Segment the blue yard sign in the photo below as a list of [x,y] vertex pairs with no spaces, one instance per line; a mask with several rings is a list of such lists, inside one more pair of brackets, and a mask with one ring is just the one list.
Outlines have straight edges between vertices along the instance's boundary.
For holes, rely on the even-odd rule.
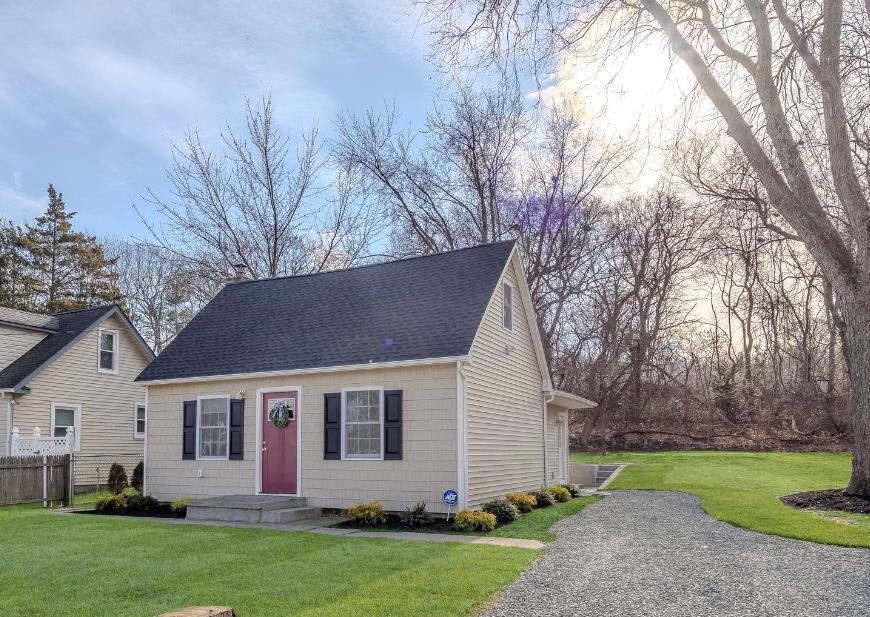
[[447,520],[450,521],[450,511],[452,506],[456,505],[459,496],[456,490],[448,489],[443,494],[443,501],[448,508],[447,516]]

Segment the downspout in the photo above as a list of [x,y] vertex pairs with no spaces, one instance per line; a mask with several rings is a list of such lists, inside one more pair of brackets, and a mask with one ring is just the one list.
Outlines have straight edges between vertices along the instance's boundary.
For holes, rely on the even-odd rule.
[[11,453],[11,447],[12,431],[14,420],[14,398],[12,394],[3,393],[2,398],[6,400],[6,419],[4,441],[4,455],[9,456]]
[[457,510],[467,507],[468,499],[468,473],[467,422],[467,397],[466,386],[467,378],[466,367],[467,361],[457,361],[457,371],[456,393],[457,407],[457,433],[456,437],[457,449],[457,475],[459,499]]
[[149,391],[149,386],[145,385],[145,432],[143,444],[143,470],[142,493],[144,495],[148,495],[147,488],[147,457],[148,443],[149,415],[149,403],[148,399]]
[[548,413],[547,415],[548,404],[554,400],[555,396],[555,391],[551,390],[544,390],[543,417],[543,449],[544,471],[544,486],[547,486],[548,482],[547,468],[548,456],[547,449],[548,451],[547,442],[547,425]]

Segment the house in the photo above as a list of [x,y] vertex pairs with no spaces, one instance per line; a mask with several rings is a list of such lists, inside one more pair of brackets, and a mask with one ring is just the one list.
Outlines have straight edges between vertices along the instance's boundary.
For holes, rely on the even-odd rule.
[[398,510],[425,499],[431,511],[445,511],[441,495],[450,488],[459,491],[459,507],[472,507],[511,491],[534,489],[568,480],[567,410],[595,406],[589,401],[554,389],[546,364],[517,247],[512,241],[316,274],[228,283],[136,380],[148,386],[148,430],[146,448],[146,490],[161,500],[274,493],[305,498],[311,506],[341,508],[366,500],[379,500],[386,510]]
[[40,429],[42,437],[65,437],[69,426],[74,428],[71,449],[79,455],[81,463],[76,472],[77,483],[84,473],[94,475],[96,468],[87,463],[104,457],[101,474],[103,483],[112,457],[122,454],[127,455],[131,464],[142,458],[145,432],[145,387],[133,380],[155,356],[118,305],[108,305],[49,316],[0,307],[0,432],[3,436],[0,455],[12,454],[12,430],[17,428],[22,438],[31,436],[35,426]]

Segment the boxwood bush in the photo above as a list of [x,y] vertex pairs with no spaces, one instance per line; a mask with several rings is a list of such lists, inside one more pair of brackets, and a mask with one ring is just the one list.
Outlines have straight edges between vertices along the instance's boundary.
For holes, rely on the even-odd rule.
[[141,492],[143,486],[144,476],[144,464],[141,460],[134,468],[132,475],[130,479],[130,486],[140,491]]
[[563,484],[562,487],[569,491],[569,492],[573,498],[581,497],[581,489],[580,485],[576,484]]
[[506,499],[511,503],[522,513],[530,512],[536,505],[536,500],[533,495],[525,493],[510,493],[506,495]]
[[383,508],[379,502],[375,501],[363,502],[345,510],[345,516],[361,526],[375,526],[385,524],[386,518]]
[[97,496],[95,503],[95,510],[104,512],[111,511],[123,508],[125,505],[124,497],[120,494],[109,493],[105,493]]
[[495,528],[497,520],[495,515],[487,512],[475,510],[463,509],[456,516],[453,526],[455,530],[462,531],[482,531],[486,532],[491,531]]
[[536,499],[536,507],[540,508],[543,507],[547,507],[552,505],[556,502],[555,498],[552,493],[545,490],[532,492],[531,495]]
[[513,503],[506,499],[497,499],[485,503],[482,507],[483,511],[494,515],[499,523],[507,523],[516,520],[520,514],[519,510]]
[[561,486],[552,486],[546,488],[546,491],[553,495],[554,499],[559,502],[566,502],[571,500],[572,496],[570,492],[565,488]]
[[113,463],[110,468],[107,483],[108,490],[116,494],[120,494],[128,484],[128,480],[124,466],[118,463]]

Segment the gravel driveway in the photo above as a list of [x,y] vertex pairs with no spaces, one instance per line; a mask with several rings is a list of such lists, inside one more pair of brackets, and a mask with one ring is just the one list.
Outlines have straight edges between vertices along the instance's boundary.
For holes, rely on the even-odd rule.
[[713,519],[701,510],[698,497],[686,494],[654,491],[617,491],[573,517],[560,522],[553,529],[558,538],[518,582],[507,588],[486,616],[566,615],[579,616],[762,616],[870,616],[870,550],[835,547],[776,537],[740,529]]

